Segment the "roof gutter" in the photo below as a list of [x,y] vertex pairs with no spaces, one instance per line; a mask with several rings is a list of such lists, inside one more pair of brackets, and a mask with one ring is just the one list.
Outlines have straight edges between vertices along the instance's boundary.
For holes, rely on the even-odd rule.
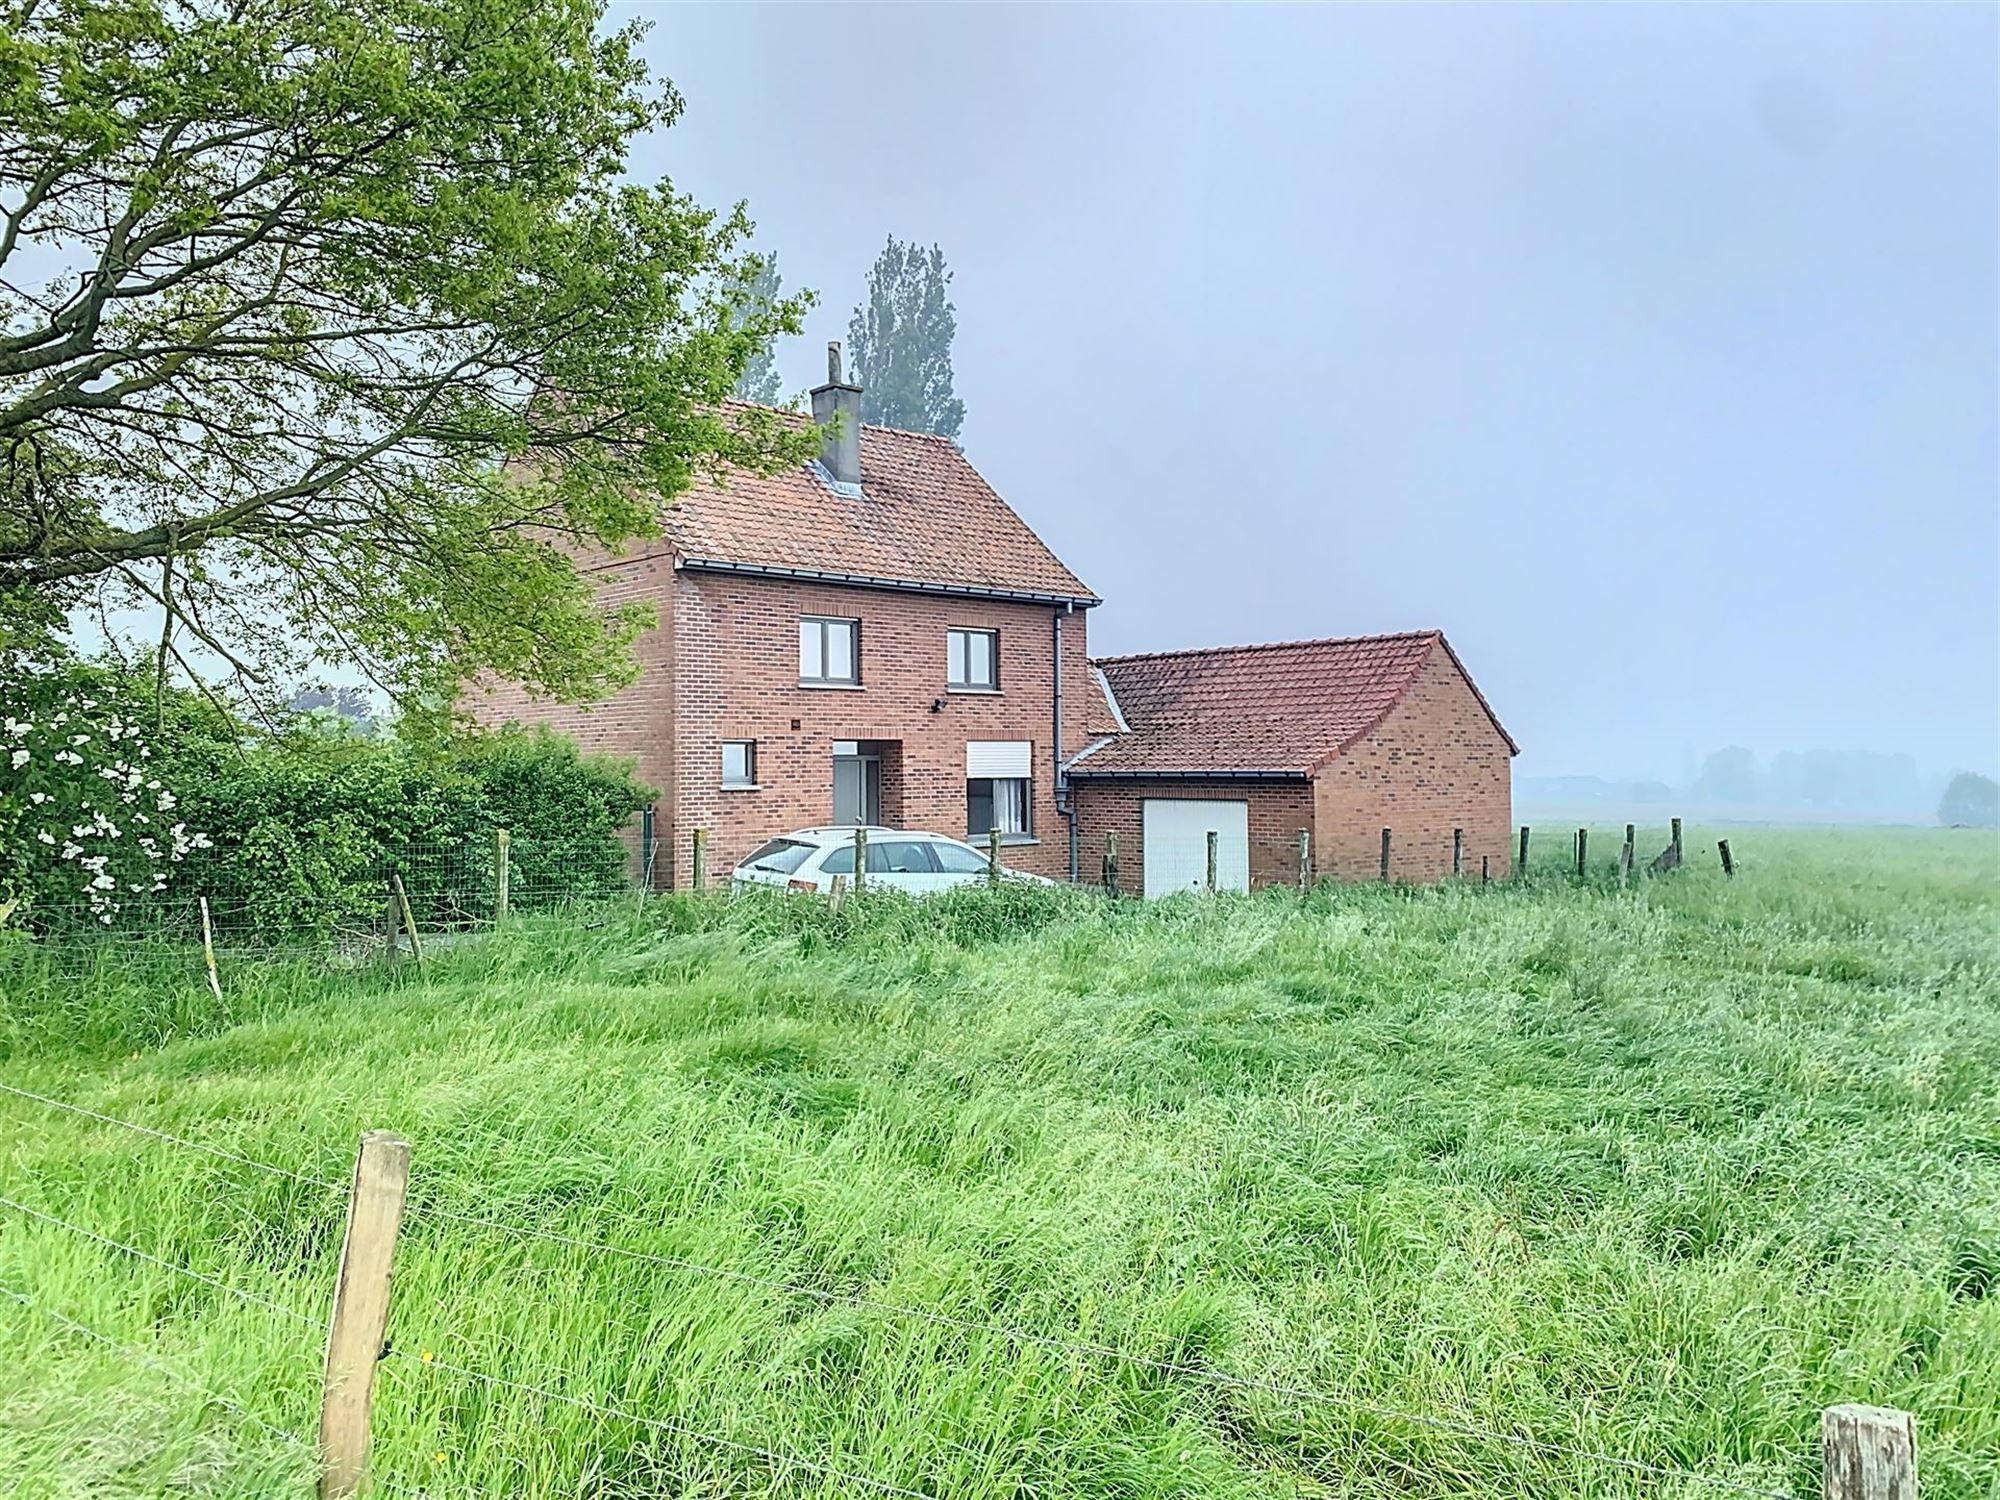
[[1116,780],[1191,781],[1302,782],[1311,780],[1310,773],[1300,770],[1152,770],[1093,769],[1087,764],[1073,761],[1066,775],[1070,781],[1091,779]]
[[1069,609],[1089,609],[1103,602],[1095,597],[889,578],[822,570],[689,557],[679,557],[675,565],[678,570],[720,573],[834,584],[883,590],[1059,606]]

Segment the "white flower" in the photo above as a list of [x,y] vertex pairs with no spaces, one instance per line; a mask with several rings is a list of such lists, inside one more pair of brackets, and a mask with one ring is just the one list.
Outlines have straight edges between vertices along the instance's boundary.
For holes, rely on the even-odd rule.
[[[53,758],[56,762],[74,765],[81,765],[84,758],[68,750],[59,750],[54,753]],[[25,758],[25,752],[17,752],[17,757]]]
[[13,769],[18,770],[31,760],[31,752],[25,748],[17,748],[12,753],[11,760]]
[[114,889],[116,885],[115,879],[107,873],[99,872],[91,882],[91,888],[105,890]]
[[87,734],[78,734],[71,738],[70,743],[75,746],[81,746],[90,743],[91,737]]
[[49,846],[54,846],[57,842],[54,836],[46,831],[38,831],[36,835],[37,840]]
[[158,795],[158,809],[163,812],[172,810],[176,804],[176,800],[172,792],[163,790]]
[[29,801],[34,805],[39,805],[51,799],[47,793],[38,790],[30,793]]

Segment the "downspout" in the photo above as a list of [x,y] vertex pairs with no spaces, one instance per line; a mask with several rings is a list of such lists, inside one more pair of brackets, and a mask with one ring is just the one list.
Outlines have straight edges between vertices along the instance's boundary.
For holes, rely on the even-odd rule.
[[1064,762],[1062,673],[1063,667],[1063,617],[1074,609],[1074,603],[1066,603],[1053,617],[1053,749],[1055,769],[1055,795],[1058,812],[1066,820],[1069,880],[1073,885],[1079,880],[1080,860],[1079,835]]

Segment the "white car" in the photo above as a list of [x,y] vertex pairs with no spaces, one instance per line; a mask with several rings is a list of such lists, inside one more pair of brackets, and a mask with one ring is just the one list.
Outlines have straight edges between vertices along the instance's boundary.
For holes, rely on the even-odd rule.
[[[867,832],[866,886],[923,894],[987,882],[989,875],[987,852],[961,841],[940,835],[869,826]],[[843,876],[850,889],[854,881],[855,826],[810,828],[772,839],[744,859],[732,872],[732,885],[745,887],[758,885],[824,893],[831,891],[836,876]],[[1040,876],[1002,868],[1003,879],[1050,886],[1057,883]]]

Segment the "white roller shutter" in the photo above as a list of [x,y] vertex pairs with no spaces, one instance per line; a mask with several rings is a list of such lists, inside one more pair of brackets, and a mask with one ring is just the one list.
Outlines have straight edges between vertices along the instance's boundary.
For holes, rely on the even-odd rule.
[[1032,775],[1032,741],[969,741],[966,746],[966,774],[968,778],[1024,778]]

